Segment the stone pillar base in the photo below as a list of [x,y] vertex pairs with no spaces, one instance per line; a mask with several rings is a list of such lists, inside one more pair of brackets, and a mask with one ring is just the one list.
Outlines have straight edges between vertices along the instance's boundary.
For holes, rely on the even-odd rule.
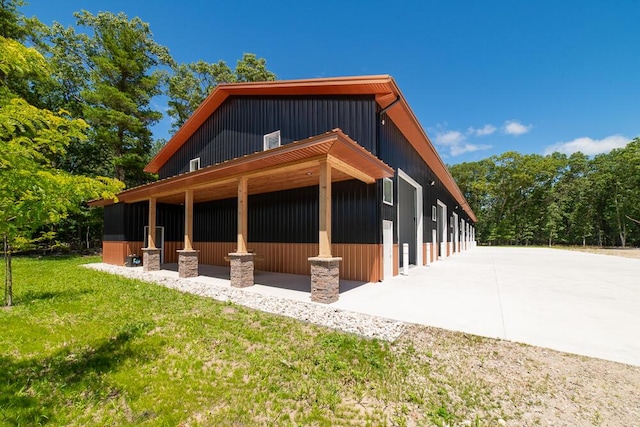
[[232,287],[241,288],[252,286],[254,285],[254,254],[250,253],[229,253],[230,263],[230,281]]
[[178,272],[180,278],[185,278],[196,277],[199,275],[198,262],[199,250],[178,250]]
[[327,258],[315,257],[308,258],[311,265],[311,300],[315,302],[326,303],[331,303],[337,301],[339,297],[339,265],[342,258],[338,257]]
[[142,248],[143,256],[143,271],[160,271],[160,254],[161,250],[157,248]]

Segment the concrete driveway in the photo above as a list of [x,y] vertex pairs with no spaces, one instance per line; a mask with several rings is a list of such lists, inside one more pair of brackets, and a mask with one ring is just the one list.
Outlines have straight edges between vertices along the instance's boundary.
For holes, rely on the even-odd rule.
[[505,339],[568,352],[611,360],[640,366],[640,260],[611,256],[544,248],[508,248],[478,247],[424,267],[411,268],[408,276],[398,276],[381,283],[360,286],[340,294],[340,300],[332,305],[338,308],[490,337]]

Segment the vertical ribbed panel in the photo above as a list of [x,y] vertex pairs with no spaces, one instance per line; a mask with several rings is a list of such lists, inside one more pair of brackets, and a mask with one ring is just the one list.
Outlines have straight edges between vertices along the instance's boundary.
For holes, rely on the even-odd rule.
[[125,234],[125,240],[130,241],[144,241],[144,228],[148,223],[149,203],[147,201],[130,204],[125,204],[125,216],[124,220]]
[[372,244],[332,244],[332,255],[343,259],[340,265],[340,277],[344,279],[371,282],[376,282],[381,280],[382,245]]
[[104,218],[103,241],[114,241],[114,242],[126,240],[125,233],[125,205],[121,203],[118,204],[108,205],[104,207]]
[[103,241],[103,250],[102,254],[103,262],[108,264],[122,266],[125,262],[126,256],[135,254],[141,256],[142,254],[142,250],[143,242],[110,241]]
[[263,135],[277,130],[281,131],[282,145],[320,134],[339,127],[353,139],[375,154],[375,138],[376,104],[373,96],[249,96],[228,98],[185,143],[160,170],[159,175],[161,179],[189,171],[189,160],[199,157],[203,167],[263,150]]
[[157,214],[156,225],[164,227],[165,231],[165,236],[164,234],[165,241],[182,241],[184,238],[184,205],[178,205],[162,204],[158,203],[157,208]]
[[103,262],[108,264],[115,265],[121,265],[124,263],[127,252],[127,242],[117,241],[103,241],[102,250],[102,258]]
[[[304,275],[310,275],[310,265],[307,259],[318,255],[318,244],[312,243],[290,243],[248,242],[249,250],[256,254],[255,269],[259,270]],[[343,258],[340,267],[340,278],[348,280],[354,280],[366,282],[376,282],[381,280],[382,245],[370,244],[332,244],[332,255]],[[224,258],[236,250],[236,244],[229,242],[193,242],[194,249],[199,251],[199,264],[224,266],[230,264]],[[104,241],[103,246],[103,262],[115,265],[123,265],[127,255],[136,254],[141,257],[143,242],[124,242]],[[177,263],[177,251],[183,249],[183,242],[165,242],[164,251],[164,263]]]
[[427,243],[423,243],[423,249],[422,253],[423,257],[422,261],[422,265],[426,265],[427,263]]
[[310,266],[308,260],[309,257],[317,256],[318,252],[318,244],[314,243],[292,243],[250,242],[248,245],[250,250],[254,251],[257,256],[255,267],[258,270],[295,274],[306,275],[310,275]]
[[393,274],[394,276],[399,274],[399,245],[394,243],[393,248]]
[[228,254],[235,251],[237,246],[236,242],[193,242],[193,249],[200,251],[199,258],[199,264],[219,265],[218,266],[228,265],[224,258],[228,256]]
[[164,246],[164,263],[178,263],[178,256],[177,251],[183,249],[184,245],[184,241],[165,241]]

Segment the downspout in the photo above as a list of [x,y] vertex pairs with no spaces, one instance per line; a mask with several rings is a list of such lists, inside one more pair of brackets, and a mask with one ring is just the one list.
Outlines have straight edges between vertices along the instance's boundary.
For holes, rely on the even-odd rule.
[[379,113],[379,115],[381,115],[385,113],[394,106],[398,103],[400,102],[400,98],[398,95],[397,98],[390,104],[386,107],[382,109]]
[[[381,148],[381,134],[380,127],[382,123],[382,116],[400,101],[400,96],[397,96],[395,100],[376,114],[376,128],[375,154],[378,159],[382,160],[380,156]],[[378,225],[379,223],[377,244],[383,244],[383,233],[382,222],[383,214],[382,191],[383,191],[381,182],[377,182],[376,185],[377,209]],[[395,230],[394,228],[393,233],[395,239]],[[397,226],[395,220],[393,225]],[[382,276],[380,280],[384,278]]]

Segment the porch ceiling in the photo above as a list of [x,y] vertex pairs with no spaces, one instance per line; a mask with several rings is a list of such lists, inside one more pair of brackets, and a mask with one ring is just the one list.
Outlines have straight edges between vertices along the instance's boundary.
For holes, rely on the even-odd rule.
[[[238,179],[243,176],[248,178],[248,194],[255,194],[318,185],[321,162],[327,161],[332,167],[332,181],[337,182],[356,178],[367,183],[372,183],[381,178],[393,176],[394,170],[364,149],[339,129],[266,151],[258,152],[198,170],[130,189],[118,194],[118,201],[131,203],[156,198],[158,202],[177,204],[183,203],[185,190],[194,189],[194,203],[236,197],[238,189]],[[102,206],[113,204],[114,200],[96,200],[89,203],[93,206]]]

